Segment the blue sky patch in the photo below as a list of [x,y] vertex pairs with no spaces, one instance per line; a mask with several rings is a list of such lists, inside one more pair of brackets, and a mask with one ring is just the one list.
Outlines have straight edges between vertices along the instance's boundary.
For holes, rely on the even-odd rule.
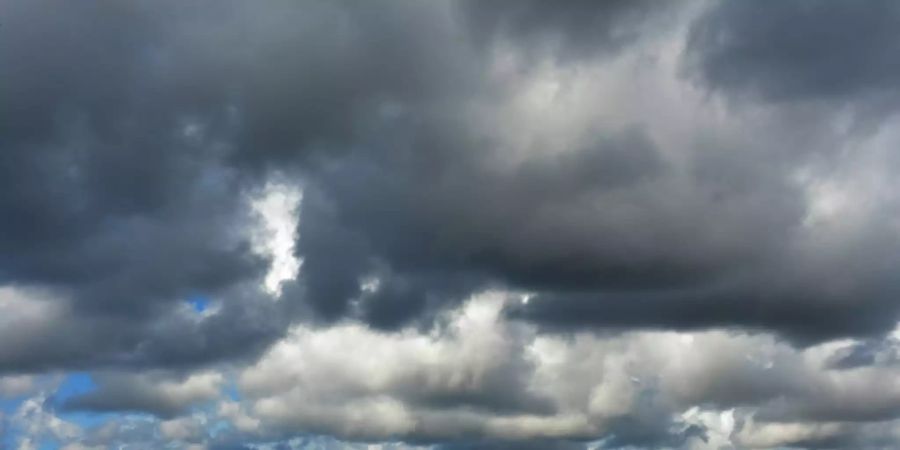
[[205,311],[209,306],[210,301],[208,297],[201,295],[195,295],[188,299],[188,303],[195,312],[201,313]]
[[97,386],[89,373],[83,372],[74,372],[66,375],[64,380],[55,393],[54,398],[57,404],[61,404],[70,398],[88,393],[96,389]]

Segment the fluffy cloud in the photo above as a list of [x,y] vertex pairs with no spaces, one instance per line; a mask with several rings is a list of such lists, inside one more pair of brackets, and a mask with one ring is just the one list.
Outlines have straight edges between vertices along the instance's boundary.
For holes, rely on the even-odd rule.
[[[900,10],[894,2],[630,2],[474,1],[297,2],[177,1],[75,4],[57,0],[11,1],[0,4],[0,53],[10,68],[0,86],[4,135],[0,148],[0,384],[4,425],[25,449],[47,439],[88,447],[117,444],[309,446],[307,434],[443,448],[614,447],[762,448],[779,446],[863,448],[894,445],[900,388],[895,385],[900,249],[896,110]],[[56,377],[74,370],[92,374],[97,388],[53,404]],[[66,424],[80,413],[108,417],[108,424]]]
[[723,331],[692,332],[635,332],[606,336],[584,333],[561,336],[540,333],[533,327],[507,321],[501,315],[503,302],[520,301],[519,296],[489,293],[470,299],[460,310],[444,318],[442,327],[427,333],[410,329],[388,335],[354,323],[321,330],[298,327],[239,377],[244,404],[224,403],[222,413],[243,431],[274,437],[302,430],[357,440],[380,440],[398,437],[415,442],[484,440],[515,445],[532,440],[568,440],[572,443],[607,436],[600,447],[636,446],[711,449],[725,443],[742,448],[765,448],[806,444],[815,441],[856,441],[870,423],[890,422],[900,415],[900,386],[895,365],[873,365],[848,369],[833,368],[829,361],[855,343],[851,341],[835,341],[800,350],[771,336]]
[[41,439],[49,437],[64,442],[82,438],[83,430],[77,425],[62,419],[46,408],[45,403],[47,399],[46,393],[40,393],[22,402],[9,421],[9,432],[17,437],[17,445],[19,449],[37,448]]

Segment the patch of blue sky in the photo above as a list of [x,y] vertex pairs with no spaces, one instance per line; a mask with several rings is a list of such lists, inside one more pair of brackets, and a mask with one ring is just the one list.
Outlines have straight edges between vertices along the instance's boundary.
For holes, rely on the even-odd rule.
[[239,402],[242,398],[239,388],[236,381],[233,377],[229,377],[229,378],[223,389],[223,392],[226,397],[233,401]]
[[58,405],[73,397],[85,394],[96,389],[97,387],[93,379],[89,373],[85,372],[72,372],[67,374],[53,396],[56,404]]
[[209,297],[202,295],[192,295],[187,301],[188,305],[197,313],[202,313],[209,307],[210,301]]
[[56,415],[62,419],[75,424],[83,428],[99,425],[114,417],[114,413],[102,413],[83,411],[69,410],[64,407],[65,403],[70,399],[90,392],[98,388],[90,374],[85,372],[74,372],[66,375],[64,379],[52,397]]
[[19,397],[5,398],[0,398],[0,411],[4,416],[8,416],[16,411],[24,399],[24,396],[17,396]]
[[74,411],[61,410],[57,412],[57,416],[64,420],[75,424],[84,429],[102,425],[109,421],[119,417],[119,414],[114,413],[100,412]]
[[0,449],[11,449],[15,448],[15,445],[18,440],[19,436],[13,432],[13,430],[9,429],[8,419],[4,416],[2,423],[0,426],[0,433],[2,433],[2,439],[0,439]]
[[40,450],[56,450],[60,448],[60,444],[56,442],[49,440],[44,440],[46,441],[41,442],[39,447],[37,448]]

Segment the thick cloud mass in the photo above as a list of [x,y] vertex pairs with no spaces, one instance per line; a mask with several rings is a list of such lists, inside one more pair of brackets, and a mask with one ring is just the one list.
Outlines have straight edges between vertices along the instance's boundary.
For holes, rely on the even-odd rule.
[[847,101],[879,95],[896,96],[899,65],[891,56],[897,52],[898,32],[896,24],[900,16],[900,7],[892,1],[874,1],[864,6],[800,0],[792,0],[772,5],[758,5],[751,2],[723,2],[710,8],[694,25],[691,35],[691,44],[700,60],[700,70],[711,85],[727,89],[750,90],[770,100],[828,100],[835,99]]
[[[896,385],[900,234],[896,116],[900,11],[897,2],[751,1],[646,2],[461,1],[181,1],[85,2],[11,0],[0,5],[0,395],[0,430],[11,436],[0,447],[30,448],[48,440],[75,448],[111,445],[307,448],[378,442],[386,448],[767,448],[779,446],[869,448],[896,446],[900,392]],[[69,393],[73,370],[93,380],[88,392]],[[110,420],[79,423],[86,414]]]

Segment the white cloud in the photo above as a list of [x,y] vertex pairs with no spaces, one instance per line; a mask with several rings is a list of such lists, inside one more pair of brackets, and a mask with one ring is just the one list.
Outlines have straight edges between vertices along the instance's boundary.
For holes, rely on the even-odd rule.
[[603,436],[626,419],[650,428],[683,429],[692,424],[704,428],[706,439],[690,438],[684,444],[694,449],[712,449],[716,445],[781,445],[848,432],[855,420],[900,409],[900,372],[890,365],[837,371],[828,367],[829,357],[851,341],[836,341],[800,350],[767,334],[751,334],[720,330],[687,333],[646,331],[607,335],[580,333],[569,336],[542,334],[528,325],[506,321],[500,315],[504,301],[520,301],[521,295],[490,292],[478,295],[445,317],[445,325],[427,333],[411,328],[392,334],[378,332],[353,322],[326,328],[297,326],[256,363],[246,368],[239,378],[244,401],[222,403],[218,414],[242,430],[262,436],[278,431],[325,433],[348,439],[379,440],[396,437],[435,440],[483,436],[509,440]]
[[264,287],[271,294],[277,297],[281,290],[281,282],[295,278],[302,262],[294,256],[299,207],[302,197],[302,191],[298,188],[282,183],[270,182],[258,196],[251,201],[252,208],[260,220],[259,229],[255,230],[254,241],[258,252],[272,259],[271,265],[264,281]]
[[83,434],[83,430],[77,425],[62,419],[46,408],[48,395],[42,392],[23,401],[9,420],[9,432],[18,439],[18,449],[25,449],[36,448],[36,445],[44,439],[50,438],[63,442],[67,442],[80,438]]
[[166,439],[177,441],[192,441],[200,439],[204,435],[205,421],[203,417],[191,416],[187,416],[159,422],[159,429],[162,436]]

